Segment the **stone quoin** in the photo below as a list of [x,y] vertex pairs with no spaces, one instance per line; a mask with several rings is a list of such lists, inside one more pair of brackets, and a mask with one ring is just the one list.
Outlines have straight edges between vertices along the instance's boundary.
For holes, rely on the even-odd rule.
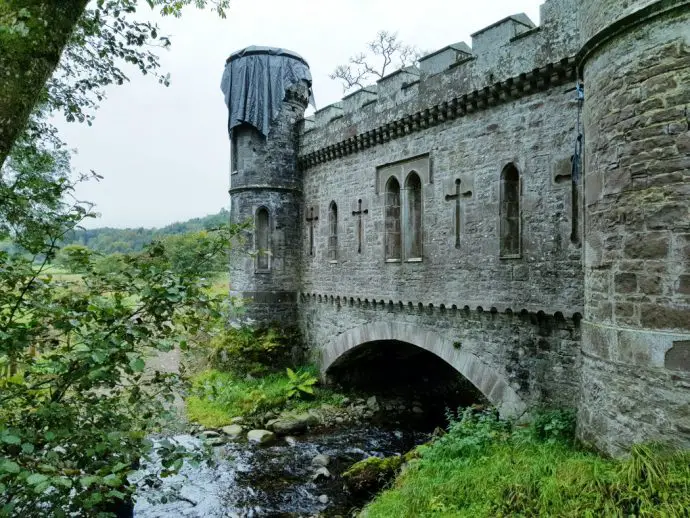
[[[311,87],[307,62],[294,52],[255,46],[230,55],[223,84],[231,115],[231,221],[253,221],[255,225],[231,261],[231,294],[246,299],[244,315],[256,321],[298,324],[313,355],[324,372],[359,347],[386,341],[405,342],[434,354],[450,364],[505,415],[519,416],[536,405],[577,408],[579,437],[614,455],[641,441],[659,440],[690,446],[690,0],[547,0],[541,7],[541,26],[519,13],[472,34],[472,45],[455,43],[421,58],[418,66],[401,69],[305,118]],[[265,92],[278,95],[279,103],[265,98]]]

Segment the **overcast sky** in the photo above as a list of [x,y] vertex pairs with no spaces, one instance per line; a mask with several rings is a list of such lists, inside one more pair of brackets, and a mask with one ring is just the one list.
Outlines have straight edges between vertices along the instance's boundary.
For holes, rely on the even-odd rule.
[[79,197],[96,203],[100,217],[88,226],[158,226],[216,212],[227,204],[229,144],[226,127],[227,112],[219,86],[226,56],[233,51],[252,44],[282,47],[298,52],[309,62],[314,82],[313,87],[318,109],[342,98],[342,86],[327,76],[337,65],[347,62],[348,57],[361,51],[379,30],[397,31],[401,40],[429,51],[460,41],[471,43],[470,34],[508,15],[523,12],[538,24],[540,0],[347,0],[233,0],[227,19],[223,20],[209,12],[187,10],[181,19],[164,19],[159,22],[163,33],[172,36],[172,49],[162,52],[163,71],[171,73],[172,85],[166,89],[152,79],[131,74],[131,83],[110,89],[92,127],[73,124],[60,124],[63,136],[79,152],[73,162],[76,170],[95,170],[106,179],[83,186],[78,192]]

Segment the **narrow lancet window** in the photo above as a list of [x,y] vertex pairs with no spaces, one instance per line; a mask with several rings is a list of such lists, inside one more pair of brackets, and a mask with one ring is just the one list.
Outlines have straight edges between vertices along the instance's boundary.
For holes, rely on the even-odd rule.
[[270,269],[270,219],[268,210],[264,207],[260,207],[256,212],[255,221],[255,238],[256,264],[257,271],[266,271]]
[[337,205],[333,200],[329,207],[329,231],[328,254],[330,261],[337,261],[338,256],[337,252],[338,248],[338,214]]
[[401,228],[400,205],[400,185],[395,177],[391,177],[386,184],[385,203],[385,260],[401,260]]
[[231,173],[238,172],[238,151],[237,136],[234,131],[231,137]]
[[506,258],[515,257],[519,257],[521,252],[520,201],[520,177],[517,168],[512,164],[508,164],[502,172],[501,176],[500,199],[500,256]]
[[405,185],[406,202],[404,235],[405,239],[405,255],[406,259],[422,259],[422,190],[421,181],[418,175],[414,172],[409,174],[406,180]]

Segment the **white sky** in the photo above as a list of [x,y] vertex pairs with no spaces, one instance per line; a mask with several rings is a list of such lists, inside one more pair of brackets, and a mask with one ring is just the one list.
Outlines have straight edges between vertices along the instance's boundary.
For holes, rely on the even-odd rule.
[[[471,44],[470,34],[509,15],[524,11],[535,23],[539,23],[539,5],[544,0],[486,0],[482,2],[462,0],[292,0],[233,0],[227,19],[223,21],[211,13],[188,9],[181,19],[164,18],[160,21],[161,33],[171,35],[172,49],[162,52],[163,71],[171,73],[172,85],[166,89],[150,77],[130,73],[131,83],[110,89],[92,127],[75,124],[59,124],[65,140],[80,151],[73,161],[75,170],[95,170],[106,179],[82,186],[77,193],[80,198],[96,203],[96,210],[103,215],[88,226],[159,226],[215,212],[228,205],[228,161],[227,112],[219,86],[226,57],[233,51],[252,44],[282,47],[298,52],[309,62],[314,82],[313,86],[318,109],[342,98],[342,86],[328,77],[334,68],[365,48],[379,30],[397,31],[401,40],[429,52],[460,40]],[[148,6],[141,11],[150,20]]]

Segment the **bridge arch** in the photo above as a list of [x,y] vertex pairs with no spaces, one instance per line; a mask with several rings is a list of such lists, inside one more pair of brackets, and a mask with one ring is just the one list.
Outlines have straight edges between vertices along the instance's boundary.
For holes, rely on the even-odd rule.
[[498,410],[502,417],[519,417],[526,413],[526,404],[498,371],[485,363],[475,355],[454,347],[452,342],[438,333],[428,329],[409,324],[390,322],[376,322],[348,330],[330,341],[326,346],[321,356],[320,365],[321,372],[325,375],[331,366],[348,352],[370,342],[387,341],[405,342],[430,352],[448,363],[478,389]]

